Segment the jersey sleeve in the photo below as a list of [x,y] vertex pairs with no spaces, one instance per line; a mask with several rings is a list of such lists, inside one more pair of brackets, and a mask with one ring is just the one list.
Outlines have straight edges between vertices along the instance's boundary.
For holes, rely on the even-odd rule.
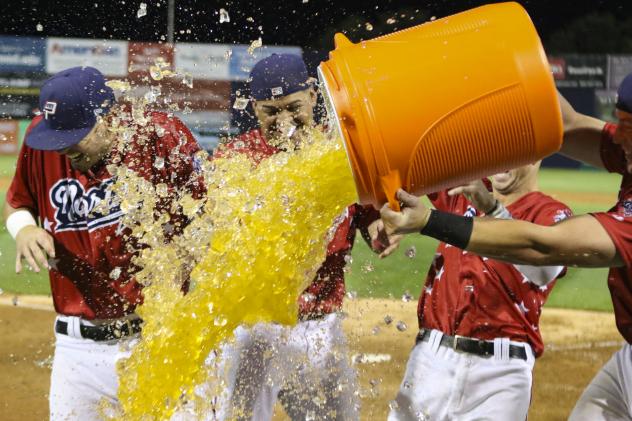
[[[36,196],[36,192],[32,174],[33,150],[23,143],[17,158],[16,171],[6,195],[6,202],[13,208],[27,208],[37,215],[38,210]],[[27,133],[42,119],[40,118],[35,118],[28,128]]]
[[626,174],[626,164],[625,155],[621,147],[614,143],[614,136],[617,129],[617,125],[612,123],[606,123],[602,131],[601,146],[600,150],[601,158],[605,168],[612,173]]
[[572,216],[573,214],[570,208],[569,208],[564,204],[560,202],[553,202],[546,205],[541,211],[537,213],[533,221],[536,224],[546,226],[550,226],[558,223]]
[[632,217],[624,217],[615,212],[599,212],[597,213],[591,213],[604,228],[612,240],[619,254],[627,267],[632,266]]

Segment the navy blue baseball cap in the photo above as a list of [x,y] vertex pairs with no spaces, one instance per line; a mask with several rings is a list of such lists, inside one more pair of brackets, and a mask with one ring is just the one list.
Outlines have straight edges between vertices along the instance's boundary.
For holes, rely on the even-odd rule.
[[285,96],[309,88],[311,85],[308,80],[309,76],[306,66],[303,60],[300,56],[292,54],[273,54],[255,64],[250,74],[251,81],[250,84],[251,95],[254,100],[267,100]]
[[620,110],[628,113],[632,113],[632,72],[625,77],[621,83],[618,88],[617,95],[616,108]]
[[26,144],[33,149],[44,150],[61,150],[77,144],[90,132],[97,122],[97,116],[106,113],[115,102],[113,90],[105,84],[105,78],[99,70],[91,67],[73,67],[60,72],[45,81],[40,91],[39,107],[44,117],[29,133],[25,139]]

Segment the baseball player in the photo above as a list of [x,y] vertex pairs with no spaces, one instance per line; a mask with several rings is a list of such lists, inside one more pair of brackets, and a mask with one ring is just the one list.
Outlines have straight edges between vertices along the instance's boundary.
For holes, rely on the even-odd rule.
[[[275,402],[279,399],[287,414],[294,420],[317,419],[357,419],[359,415],[355,384],[355,373],[348,364],[346,353],[346,341],[337,312],[340,310],[345,292],[344,275],[345,258],[350,252],[353,245],[356,229],[360,229],[365,239],[369,239],[368,224],[380,217],[374,210],[352,205],[335,222],[326,257],[315,278],[299,299],[299,324],[290,328],[271,323],[239,328],[235,333],[235,343],[224,350],[222,357],[227,366],[227,387],[220,418],[263,420],[271,419]],[[315,127],[313,114],[317,99],[315,90],[309,81],[305,64],[298,55],[273,55],[257,63],[251,73],[250,87],[255,113],[261,127],[246,133],[223,145],[214,155],[221,156],[245,153],[256,163],[281,150],[291,151],[300,146],[300,139],[307,129]]]
[[[515,420],[526,419],[531,396],[533,359],[543,354],[543,344],[538,325],[542,307],[558,276],[564,273],[564,266],[539,267],[515,265],[481,257],[445,243],[440,242],[419,300],[418,309],[419,332],[415,346],[411,353],[399,392],[391,407],[388,420],[411,420],[486,419]],[[476,181],[464,186],[428,195],[437,210],[470,217],[483,215],[490,218],[520,219],[544,225],[551,225],[569,216],[571,212],[567,206],[538,191],[538,163],[491,176],[492,195],[483,181]]]
[[402,212],[394,212],[386,206],[382,209],[382,217],[387,233],[402,233],[419,232],[471,252],[520,264],[551,265],[571,265],[583,267],[610,267],[608,282],[612,297],[617,325],[627,343],[604,366],[584,391],[570,416],[570,420],[632,420],[632,390],[630,386],[632,378],[632,289],[632,214],[630,210],[632,199],[632,73],[624,79],[618,90],[616,109],[618,124],[607,123],[578,113],[562,98],[561,103],[565,129],[563,153],[588,163],[622,175],[621,189],[616,205],[607,212],[597,212],[570,218],[552,226],[543,226],[521,221],[496,221],[485,218],[466,218],[425,208],[418,199],[400,189],[398,196],[405,206]]
[[[114,94],[99,71],[90,67],[75,67],[58,73],[46,81],[41,89],[39,102],[42,115],[35,118],[29,127],[17,163],[16,172],[7,194],[4,211],[7,229],[16,241],[16,271],[21,272],[24,259],[33,270],[49,269],[53,300],[57,315],[54,326],[56,340],[50,391],[50,419],[55,420],[100,420],[99,404],[102,399],[116,404],[117,378],[115,364],[118,359],[128,355],[130,347],[141,330],[141,321],[134,311],[142,301],[141,286],[134,281],[133,251],[136,246],[125,236],[130,232],[119,224],[122,212],[109,190],[114,180],[108,169],[111,164],[124,164],[155,184],[164,183],[175,191],[182,190],[200,197],[204,192],[191,157],[199,148],[189,130],[177,119],[158,112],[147,112],[148,125],[142,126],[128,120],[129,112],[115,102]],[[124,149],[112,129],[114,120],[134,131]],[[176,228],[185,222],[181,215],[173,214],[170,221]],[[155,165],[160,159],[165,165]]]

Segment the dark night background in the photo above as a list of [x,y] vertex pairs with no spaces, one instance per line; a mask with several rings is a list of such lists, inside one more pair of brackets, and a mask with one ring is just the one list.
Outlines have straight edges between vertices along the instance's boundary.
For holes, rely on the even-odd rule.
[[[323,59],[322,55],[333,47],[333,34],[338,31],[346,33],[352,41],[370,38],[427,21],[434,15],[438,18],[484,4],[493,3],[489,1],[463,0],[439,1],[385,0],[342,1],[337,0],[227,1],[175,0],[175,41],[188,42],[248,43],[261,36],[264,44],[299,45],[305,49],[306,59]],[[148,15],[140,19],[135,16],[141,0],[26,1],[3,0],[0,18],[0,34],[121,39],[143,41],[159,41],[166,38],[167,26],[167,0],[146,0]],[[520,2],[530,14],[542,38],[548,53],[572,52],[583,53],[632,53],[632,0],[538,0]],[[219,24],[219,8],[227,9],[231,19],[229,23]],[[42,31],[37,31],[37,24],[44,26]],[[367,22],[372,25],[372,30],[367,29]]]

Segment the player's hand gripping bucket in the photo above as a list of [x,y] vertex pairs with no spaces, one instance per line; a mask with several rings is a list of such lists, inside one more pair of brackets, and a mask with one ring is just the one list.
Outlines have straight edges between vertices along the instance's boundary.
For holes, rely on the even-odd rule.
[[394,195],[399,186],[417,194],[429,193],[498,172],[534,162],[560,149],[562,135],[562,124],[556,90],[540,40],[527,13],[516,3],[501,3],[478,8],[354,45],[340,33],[335,36],[335,50],[330,53],[330,59],[319,66],[318,73],[333,125],[338,127],[345,142],[360,201],[378,207],[388,200],[392,206],[397,206]]

